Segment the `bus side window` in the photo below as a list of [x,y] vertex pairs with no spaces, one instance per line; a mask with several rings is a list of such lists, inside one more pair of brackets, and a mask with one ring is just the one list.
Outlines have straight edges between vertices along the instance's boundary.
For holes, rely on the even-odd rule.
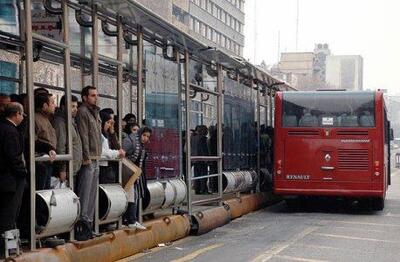
[[370,127],[374,126],[375,122],[374,120],[374,116],[371,115],[371,112],[368,111],[364,111],[362,115],[360,117],[360,126],[365,127]]
[[284,114],[283,117],[283,126],[286,127],[296,127],[298,126],[297,121],[297,117],[294,115],[288,115]]

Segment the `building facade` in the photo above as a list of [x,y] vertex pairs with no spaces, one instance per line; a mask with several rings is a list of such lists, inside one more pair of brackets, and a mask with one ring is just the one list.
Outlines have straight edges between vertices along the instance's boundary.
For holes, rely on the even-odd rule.
[[192,36],[211,47],[216,47],[232,55],[243,56],[244,38],[244,21],[245,17],[244,10],[244,0],[189,0],[189,31]]
[[363,90],[363,58],[358,55],[346,55],[342,56],[328,56],[326,62],[326,81],[328,85],[334,88],[352,90]]
[[244,0],[170,0],[166,1],[150,0],[134,0],[162,18],[185,32],[189,34],[197,40],[211,47],[219,49],[231,55],[243,56],[244,40],[244,21],[245,17],[244,10]]

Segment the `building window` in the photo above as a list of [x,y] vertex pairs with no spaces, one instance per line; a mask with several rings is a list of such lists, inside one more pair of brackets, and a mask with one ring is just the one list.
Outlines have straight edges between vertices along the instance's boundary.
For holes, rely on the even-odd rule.
[[191,16],[189,20],[189,28],[192,30],[194,30],[194,18]]
[[214,3],[213,5],[213,15],[214,17],[218,17],[218,11],[219,7],[217,7]]
[[219,46],[220,42],[221,34],[218,32],[216,32],[216,42]]
[[221,35],[221,38],[220,45],[225,48],[226,44],[225,46],[226,37],[223,35]]
[[207,32],[207,36],[206,37],[207,39],[212,40],[212,29],[209,27],[208,26],[206,30]]
[[207,9],[208,13],[212,14],[213,7],[213,3],[211,1],[207,0],[208,4],[207,5]]
[[175,18],[182,23],[187,24],[187,18],[189,14],[185,11],[179,7],[175,5],[173,5],[172,13]]
[[212,30],[212,41],[215,42],[216,42],[216,32],[213,28]]
[[194,30],[196,33],[200,33],[200,23],[196,18],[194,21]]
[[206,37],[206,33],[208,26],[204,24],[202,24],[201,29],[201,33],[203,37]]

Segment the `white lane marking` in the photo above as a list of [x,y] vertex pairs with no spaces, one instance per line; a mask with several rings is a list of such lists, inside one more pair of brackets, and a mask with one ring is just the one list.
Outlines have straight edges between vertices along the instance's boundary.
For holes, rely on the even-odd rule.
[[399,219],[400,215],[400,214],[394,214],[390,212],[387,213],[382,216],[393,217],[398,217]]
[[277,255],[274,257],[284,259],[292,261],[296,261],[309,262],[326,262],[329,260],[322,260],[310,259],[297,257],[282,255]]
[[308,248],[323,249],[340,250],[344,250],[345,249],[335,247],[319,245],[308,244],[304,244],[300,243],[302,244],[296,244],[293,246],[306,247],[304,248],[310,247]]
[[310,234],[319,228],[320,227],[312,226],[314,227],[309,227],[304,230],[287,241],[281,244],[279,244],[266,251],[258,256],[251,261],[253,262],[263,262],[267,261],[275,256],[299,240]]
[[214,244],[201,249],[195,251],[183,257],[176,259],[170,261],[173,262],[184,262],[191,261],[202,254],[207,252],[216,248],[218,248],[224,245],[225,244]]
[[375,242],[392,243],[400,243],[400,242],[396,241],[385,240],[381,239],[369,238],[356,237],[344,235],[331,234],[317,233],[313,233],[313,235],[317,235],[326,237],[337,238],[347,239],[354,240],[358,240],[371,241]]
[[334,228],[350,230],[356,231],[367,232],[381,233],[385,233],[385,231],[381,230],[365,229],[361,228],[347,227],[341,226],[343,227],[339,226],[331,226]]
[[390,224],[384,223],[386,224],[380,223],[362,222],[349,221],[331,220],[325,220],[323,221],[328,222],[332,223],[332,222],[336,223],[353,224],[363,225],[376,226],[393,227],[400,227],[400,224]]

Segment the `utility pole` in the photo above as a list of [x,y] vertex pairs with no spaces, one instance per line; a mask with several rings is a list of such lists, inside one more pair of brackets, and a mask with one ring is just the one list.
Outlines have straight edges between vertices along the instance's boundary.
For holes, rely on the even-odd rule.
[[253,60],[254,64],[257,64],[256,60],[257,54],[257,0],[254,0],[254,41]]
[[278,32],[278,40],[277,45],[278,43],[277,50],[277,61],[278,69],[279,69],[280,53],[280,29]]
[[298,51],[298,46],[299,30],[299,0],[297,0],[297,10],[296,25],[296,51]]

